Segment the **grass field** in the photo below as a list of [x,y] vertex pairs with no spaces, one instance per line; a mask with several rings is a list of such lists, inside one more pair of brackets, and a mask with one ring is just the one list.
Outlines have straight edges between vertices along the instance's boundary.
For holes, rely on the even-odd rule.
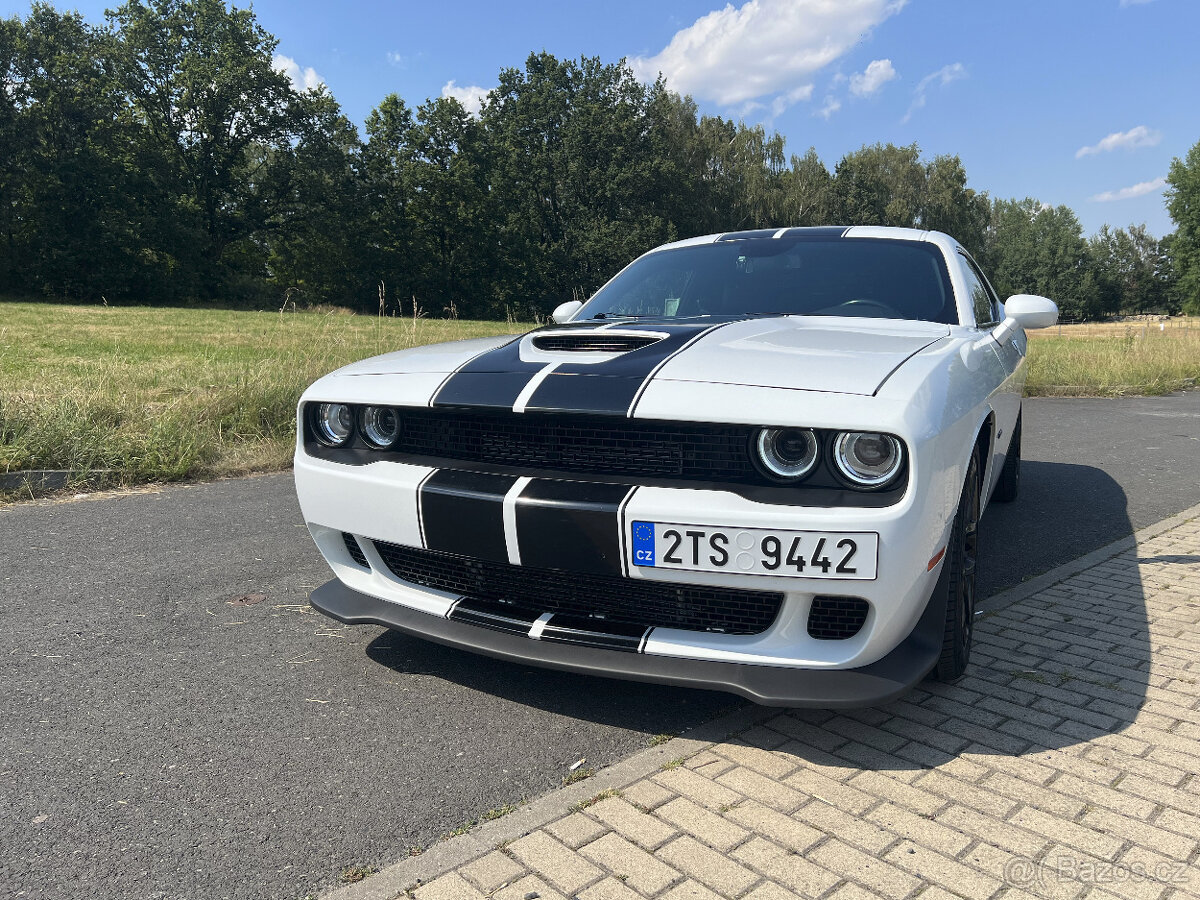
[[366,317],[343,314],[279,313],[177,309],[84,307],[0,302],[0,470],[65,469],[96,473],[79,482],[94,486],[229,475],[281,469],[289,464],[294,438],[295,405],[302,391],[319,376],[356,359],[414,345],[524,330],[530,326],[491,322]]
[[1163,322],[1080,324],[1030,332],[1029,373],[1025,394],[1032,396],[1103,396],[1158,395],[1194,386],[1200,381],[1200,322],[1177,319]]
[[[529,326],[510,323],[367,317],[341,314],[240,312],[173,309],[82,307],[0,302],[0,471],[51,469],[94,473],[75,482],[90,487],[239,474],[286,468],[292,452],[295,403],[305,387],[322,374],[356,359],[418,344],[519,331]],[[1033,334],[1028,392],[1037,395],[1095,395],[1158,394],[1193,385],[1200,376],[1200,326],[1171,323],[1161,332],[1156,323],[1144,326],[1071,326]]]

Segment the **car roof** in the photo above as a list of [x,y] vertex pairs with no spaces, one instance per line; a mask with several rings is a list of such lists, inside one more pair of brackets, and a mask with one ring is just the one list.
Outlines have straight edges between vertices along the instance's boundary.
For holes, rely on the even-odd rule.
[[728,241],[787,238],[794,240],[825,240],[845,238],[867,238],[921,241],[935,243],[953,252],[958,248],[958,243],[950,236],[940,232],[911,228],[883,226],[813,226],[769,228],[717,233],[693,237],[660,246],[649,252]]

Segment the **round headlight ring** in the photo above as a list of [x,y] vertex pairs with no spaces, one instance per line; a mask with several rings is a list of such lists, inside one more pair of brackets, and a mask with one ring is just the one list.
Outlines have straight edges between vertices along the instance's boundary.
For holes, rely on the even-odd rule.
[[317,440],[328,446],[339,447],[348,443],[354,433],[355,418],[353,408],[347,404],[335,403],[319,403],[316,408],[313,424]]
[[836,469],[843,477],[856,486],[864,488],[880,488],[892,482],[901,472],[904,462],[903,448],[899,440],[887,434],[864,432],[842,432],[836,438],[833,445],[833,458]]
[[368,406],[364,409],[362,417],[362,432],[367,441],[376,448],[383,449],[393,446],[399,438],[400,430],[400,420],[396,410],[389,407]]
[[795,428],[762,428],[755,439],[755,447],[759,464],[770,477],[784,481],[796,481],[810,474],[818,462],[820,445],[817,436],[811,429]]

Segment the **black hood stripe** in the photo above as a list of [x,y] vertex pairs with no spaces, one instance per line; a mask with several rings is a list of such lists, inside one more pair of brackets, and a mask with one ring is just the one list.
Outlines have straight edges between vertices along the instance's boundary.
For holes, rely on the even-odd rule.
[[664,333],[668,336],[652,344],[622,354],[600,364],[564,363],[548,375],[526,404],[526,411],[566,411],[627,416],[643,386],[664,363],[691,343],[717,326],[705,324],[653,326],[634,326],[631,330]]
[[445,379],[430,401],[430,406],[472,406],[511,409],[530,379],[545,367],[545,363],[521,361],[519,353],[520,336],[499,347],[478,354]]
[[[629,416],[645,386],[665,363],[701,337],[720,326],[706,325],[684,329],[676,325],[669,336],[649,346],[625,353],[608,362],[597,365],[569,364],[559,366],[533,395],[526,406],[527,410],[554,411],[574,411],[613,415]],[[644,330],[654,330],[647,326]]]
[[[569,354],[561,354],[555,363],[521,360],[520,353],[521,338],[475,356],[442,382],[429,404],[435,407],[469,407],[493,410],[577,412],[630,417],[647,384],[666,362],[708,333],[732,322],[713,324],[702,322],[674,323],[660,321],[646,322],[623,320],[613,323],[569,323],[571,330],[593,331],[619,324],[623,331],[652,333],[666,336],[644,347],[622,353],[599,363],[573,362]],[[561,330],[564,326],[550,326],[547,330]]]

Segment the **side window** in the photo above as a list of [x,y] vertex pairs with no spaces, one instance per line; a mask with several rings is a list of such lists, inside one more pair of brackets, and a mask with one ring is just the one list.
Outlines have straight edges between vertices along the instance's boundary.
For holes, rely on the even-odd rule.
[[970,258],[964,254],[960,254],[964,264],[963,273],[967,283],[968,295],[972,306],[977,327],[989,327],[996,324],[996,311],[991,293],[985,286],[984,278]]

